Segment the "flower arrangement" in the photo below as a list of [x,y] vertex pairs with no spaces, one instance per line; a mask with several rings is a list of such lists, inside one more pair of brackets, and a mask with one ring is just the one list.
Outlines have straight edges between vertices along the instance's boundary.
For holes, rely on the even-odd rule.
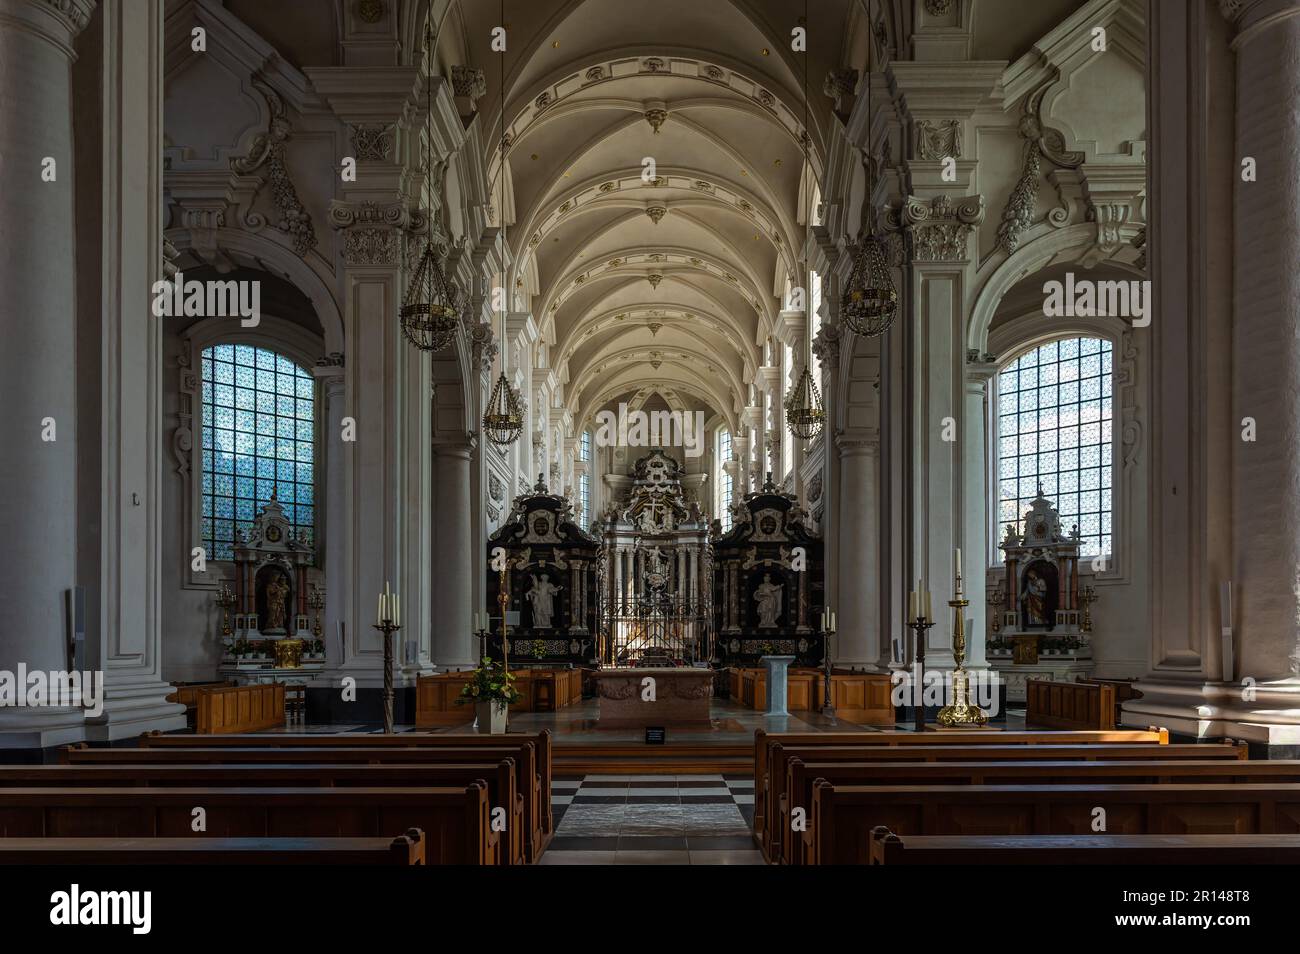
[[484,656],[479,667],[472,671],[472,679],[464,685],[456,701],[456,705],[484,702],[502,702],[512,704],[520,698],[519,693],[513,688],[514,676],[508,673],[499,665]]

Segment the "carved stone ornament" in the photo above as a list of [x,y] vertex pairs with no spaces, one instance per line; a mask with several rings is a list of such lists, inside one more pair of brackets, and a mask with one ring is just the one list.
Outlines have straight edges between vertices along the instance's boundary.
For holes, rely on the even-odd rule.
[[961,122],[956,119],[948,119],[937,123],[923,118],[916,123],[916,157],[921,160],[941,160],[949,158],[960,158],[963,147]]
[[380,22],[385,12],[385,5],[383,0],[359,0],[357,7],[357,12],[360,19],[367,24],[374,24]]
[[486,94],[487,88],[484,70],[463,65],[452,65],[452,83],[454,96],[467,98],[472,102]]
[[838,368],[840,349],[841,331],[839,325],[828,323],[824,323],[813,340],[812,347],[813,354],[820,360],[822,364],[831,368]]
[[910,196],[902,210],[901,221],[911,236],[913,262],[954,262],[966,259],[969,234],[984,218],[984,204],[982,195],[963,197],[956,201],[945,195],[939,195],[928,203]]
[[267,131],[257,134],[247,156],[230,159],[230,164],[233,171],[241,175],[250,175],[264,165],[267,167],[274,201],[280,215],[276,227],[292,237],[295,252],[301,256],[317,245],[317,240],[311,218],[299,199],[284,162],[285,145],[290,135],[290,127],[283,104],[278,94],[262,81],[254,79],[253,83],[266,101],[270,115]]
[[378,125],[362,125],[350,126],[350,138],[356,161],[387,161],[393,142],[393,126]]
[[814,502],[821,499],[823,487],[823,479],[821,473],[816,473],[809,482],[807,491],[809,500]]
[[345,234],[344,259],[348,266],[390,266],[398,264],[400,256],[399,231],[392,229],[367,227],[349,229]]
[[489,473],[489,494],[492,500],[499,502],[504,501],[505,489],[501,481],[497,475],[493,473]]
[[1041,167],[1040,156],[1063,168],[1073,169],[1081,165],[1085,157],[1084,152],[1065,150],[1063,133],[1043,125],[1040,112],[1043,96],[1054,80],[1045,83],[1027,98],[1019,125],[1019,133],[1025,144],[1021,176],[1008,199],[997,234],[997,246],[1009,255],[1017,250],[1022,236],[1033,224]]
[[837,110],[841,108],[843,100],[853,96],[858,83],[859,71],[855,69],[836,69],[829,72],[825,78],[823,85],[823,94],[835,101],[835,106]]
[[951,11],[953,4],[953,0],[925,0],[925,7],[928,14],[937,17],[946,15]]

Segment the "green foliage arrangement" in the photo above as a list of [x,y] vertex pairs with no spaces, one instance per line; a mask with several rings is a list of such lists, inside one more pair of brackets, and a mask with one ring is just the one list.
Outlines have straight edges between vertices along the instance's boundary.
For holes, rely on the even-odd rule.
[[457,705],[493,701],[503,701],[511,705],[521,697],[513,687],[514,676],[508,673],[499,665],[484,656],[478,669],[473,670],[472,679],[464,685],[456,702]]

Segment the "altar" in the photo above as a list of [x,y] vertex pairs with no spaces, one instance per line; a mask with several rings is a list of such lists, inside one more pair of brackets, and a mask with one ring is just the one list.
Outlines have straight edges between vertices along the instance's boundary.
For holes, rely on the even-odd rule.
[[714,674],[711,669],[683,667],[628,667],[602,669],[595,676],[599,706],[598,728],[642,728],[650,726],[688,725],[709,726]]

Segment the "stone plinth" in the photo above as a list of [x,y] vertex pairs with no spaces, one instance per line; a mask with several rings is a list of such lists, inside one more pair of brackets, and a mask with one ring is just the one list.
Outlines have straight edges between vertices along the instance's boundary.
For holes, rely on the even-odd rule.
[[620,728],[710,723],[710,703],[713,693],[713,671],[708,669],[635,667],[602,670],[596,677],[599,705],[599,728]]
[[777,656],[772,655],[761,657],[766,670],[766,716],[781,716],[788,715],[788,686],[787,681],[789,665],[796,657],[789,655]]

